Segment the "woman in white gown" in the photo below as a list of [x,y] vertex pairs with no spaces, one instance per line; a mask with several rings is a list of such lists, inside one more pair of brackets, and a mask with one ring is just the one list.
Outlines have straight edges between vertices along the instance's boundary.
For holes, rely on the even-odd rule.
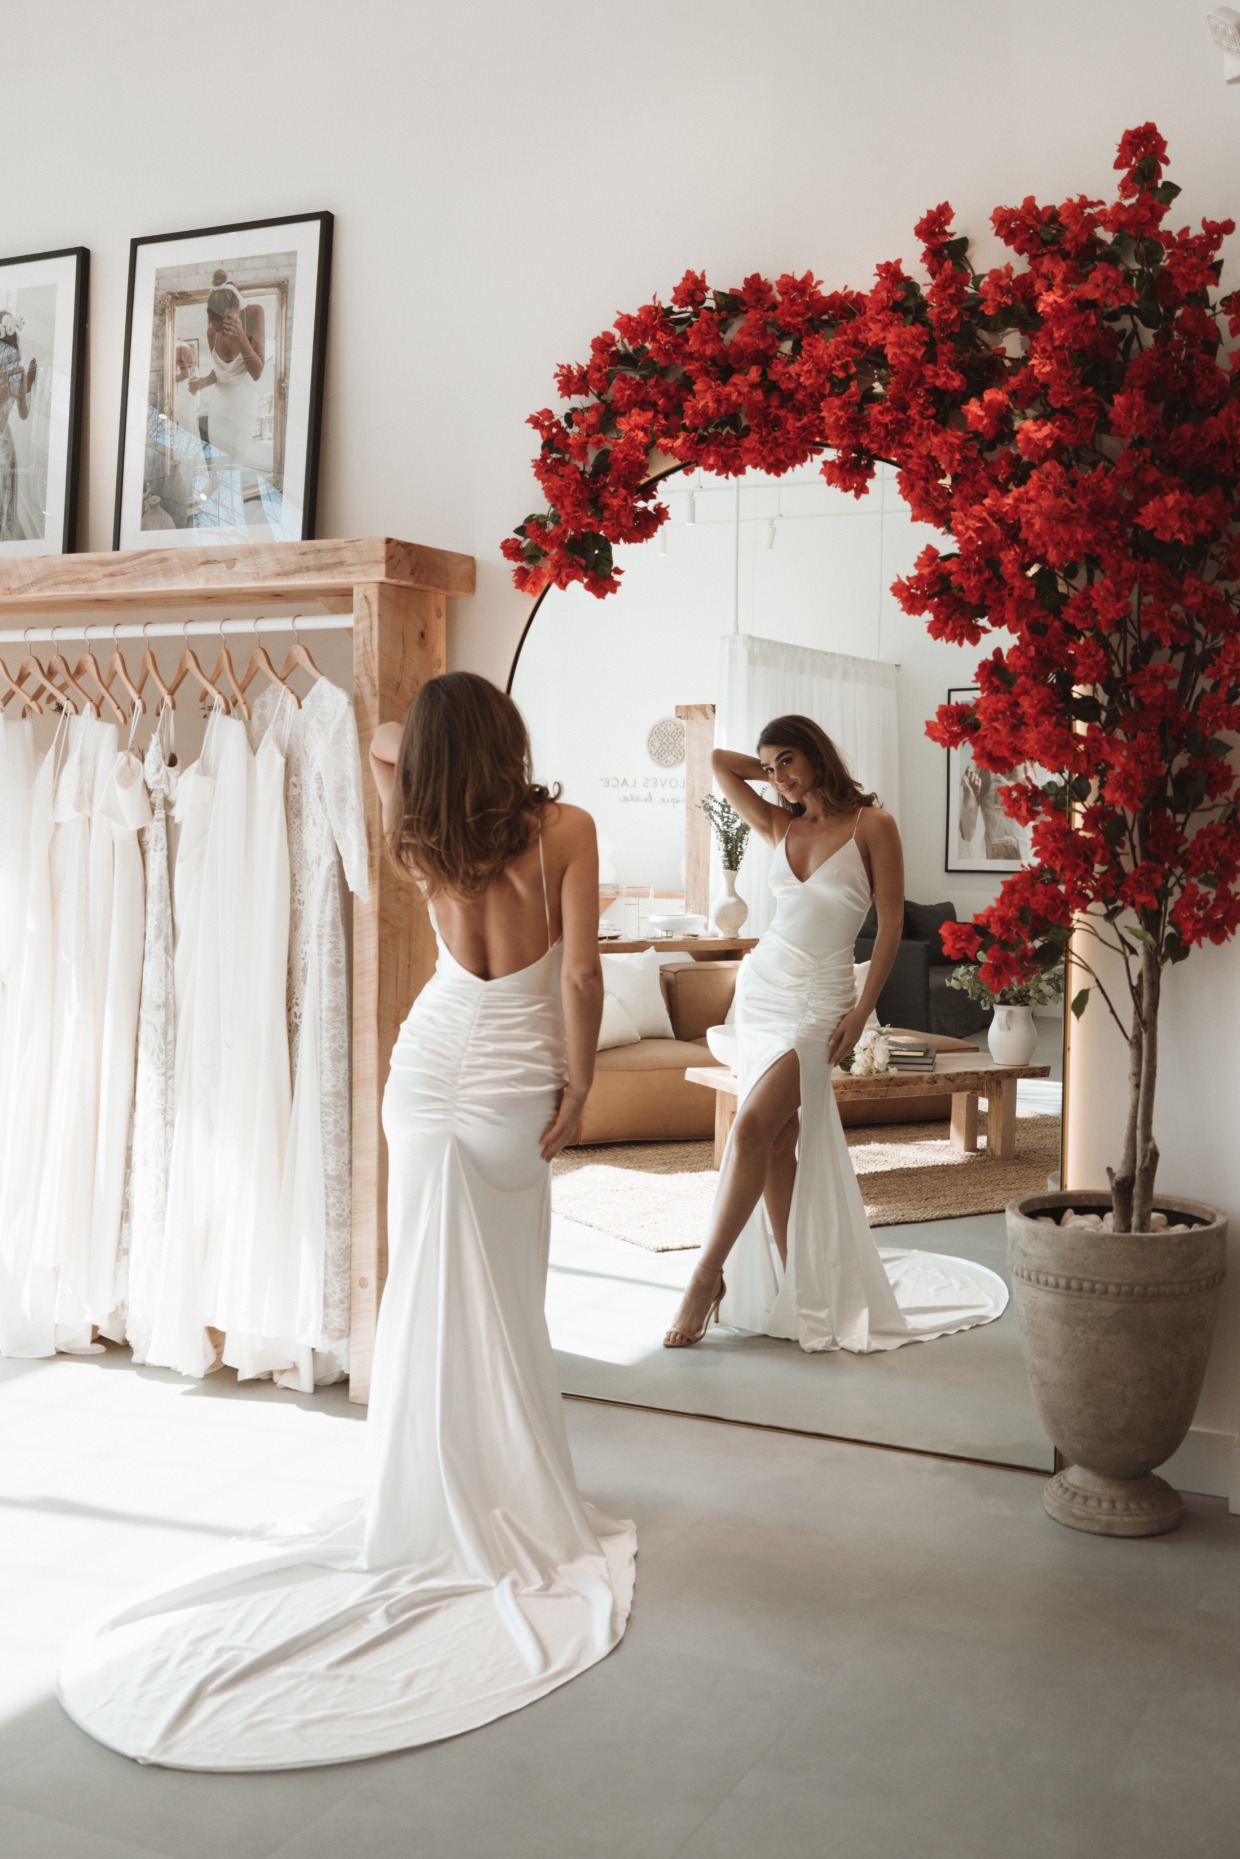
[[[736,994],[740,1104],[723,1162],[708,1240],[664,1344],[680,1348],[700,1341],[712,1316],[733,1328],[795,1340],[808,1352],[842,1348],[859,1354],[889,1349],[992,1321],[1007,1304],[1006,1288],[996,1275],[969,1261],[905,1250],[880,1253],[872,1237],[832,1089],[830,1068],[855,1047],[895,960],[903,919],[903,858],[896,821],[852,778],[836,746],[811,719],[789,715],[764,729],[757,758],[718,749],[712,758],[716,780],[739,814],[776,849],[770,878],[777,905],[771,925],[742,968]],[[862,997],[856,999],[852,949],[873,897],[879,932]],[[751,781],[769,781],[780,797],[775,805],[753,791]]]
[[463,1732],[528,1703],[602,1659],[622,1637],[630,1607],[636,1542],[633,1526],[594,1513],[576,1490],[543,1308],[550,1225],[549,1160],[575,1137],[591,1077],[603,992],[597,952],[597,854],[590,816],[555,802],[530,780],[526,730],[512,702],[483,680],[459,673],[429,681],[410,710],[403,737],[394,725],[376,732],[371,762],[389,806],[393,847],[433,899],[440,954],[436,974],[417,999],[396,1041],[383,1110],[389,1153],[389,1271],[376,1339],[364,1497],[301,1529],[230,1548],[203,1569],[96,1622],[73,1638],[60,1669],[60,1694],[73,1719],[103,1743],[145,1761],[203,1770],[295,1767],[363,1757]]

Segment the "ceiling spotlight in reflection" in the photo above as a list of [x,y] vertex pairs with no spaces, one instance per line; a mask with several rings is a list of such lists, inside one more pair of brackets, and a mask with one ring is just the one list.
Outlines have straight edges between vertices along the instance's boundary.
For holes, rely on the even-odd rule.
[[664,523],[660,528],[658,535],[658,554],[661,556],[666,556],[668,552],[668,524]]
[[768,520],[766,530],[765,545],[768,550],[772,549],[775,545],[777,529],[777,520],[773,517]]
[[692,526],[696,524],[696,489],[690,489],[687,495],[686,514],[686,524]]

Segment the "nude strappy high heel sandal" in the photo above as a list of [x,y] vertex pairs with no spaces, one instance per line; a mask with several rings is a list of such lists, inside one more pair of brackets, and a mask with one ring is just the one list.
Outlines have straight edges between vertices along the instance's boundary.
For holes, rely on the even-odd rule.
[[718,1324],[720,1306],[726,1294],[726,1283],[721,1268],[719,1274],[719,1290],[696,1335],[674,1327],[666,1331],[662,1346],[669,1348],[677,1348],[691,1346],[701,1341],[712,1323]]

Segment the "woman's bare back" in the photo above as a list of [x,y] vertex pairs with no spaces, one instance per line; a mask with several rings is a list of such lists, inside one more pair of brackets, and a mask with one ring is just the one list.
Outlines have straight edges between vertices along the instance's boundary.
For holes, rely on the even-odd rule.
[[[531,966],[562,936],[561,894],[565,871],[590,817],[580,809],[552,801],[542,809],[541,836],[537,819],[529,846],[477,898],[462,901],[443,896],[434,900],[434,917],[443,940],[456,962],[483,980],[494,980]],[[541,873],[545,864],[546,906]]]

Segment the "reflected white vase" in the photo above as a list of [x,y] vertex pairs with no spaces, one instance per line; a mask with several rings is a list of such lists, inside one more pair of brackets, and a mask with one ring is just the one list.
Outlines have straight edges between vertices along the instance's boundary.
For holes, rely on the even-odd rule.
[[1025,1005],[1000,1005],[995,1007],[994,1014],[988,1033],[988,1044],[991,1055],[997,1063],[1008,1065],[1024,1065],[1030,1063],[1037,1044],[1037,1032],[1032,1007]]
[[738,895],[736,889],[736,872],[726,870],[722,873],[725,888],[723,894],[716,899],[712,907],[712,919],[721,936],[731,938],[738,936],[747,917],[748,909],[745,900]]

